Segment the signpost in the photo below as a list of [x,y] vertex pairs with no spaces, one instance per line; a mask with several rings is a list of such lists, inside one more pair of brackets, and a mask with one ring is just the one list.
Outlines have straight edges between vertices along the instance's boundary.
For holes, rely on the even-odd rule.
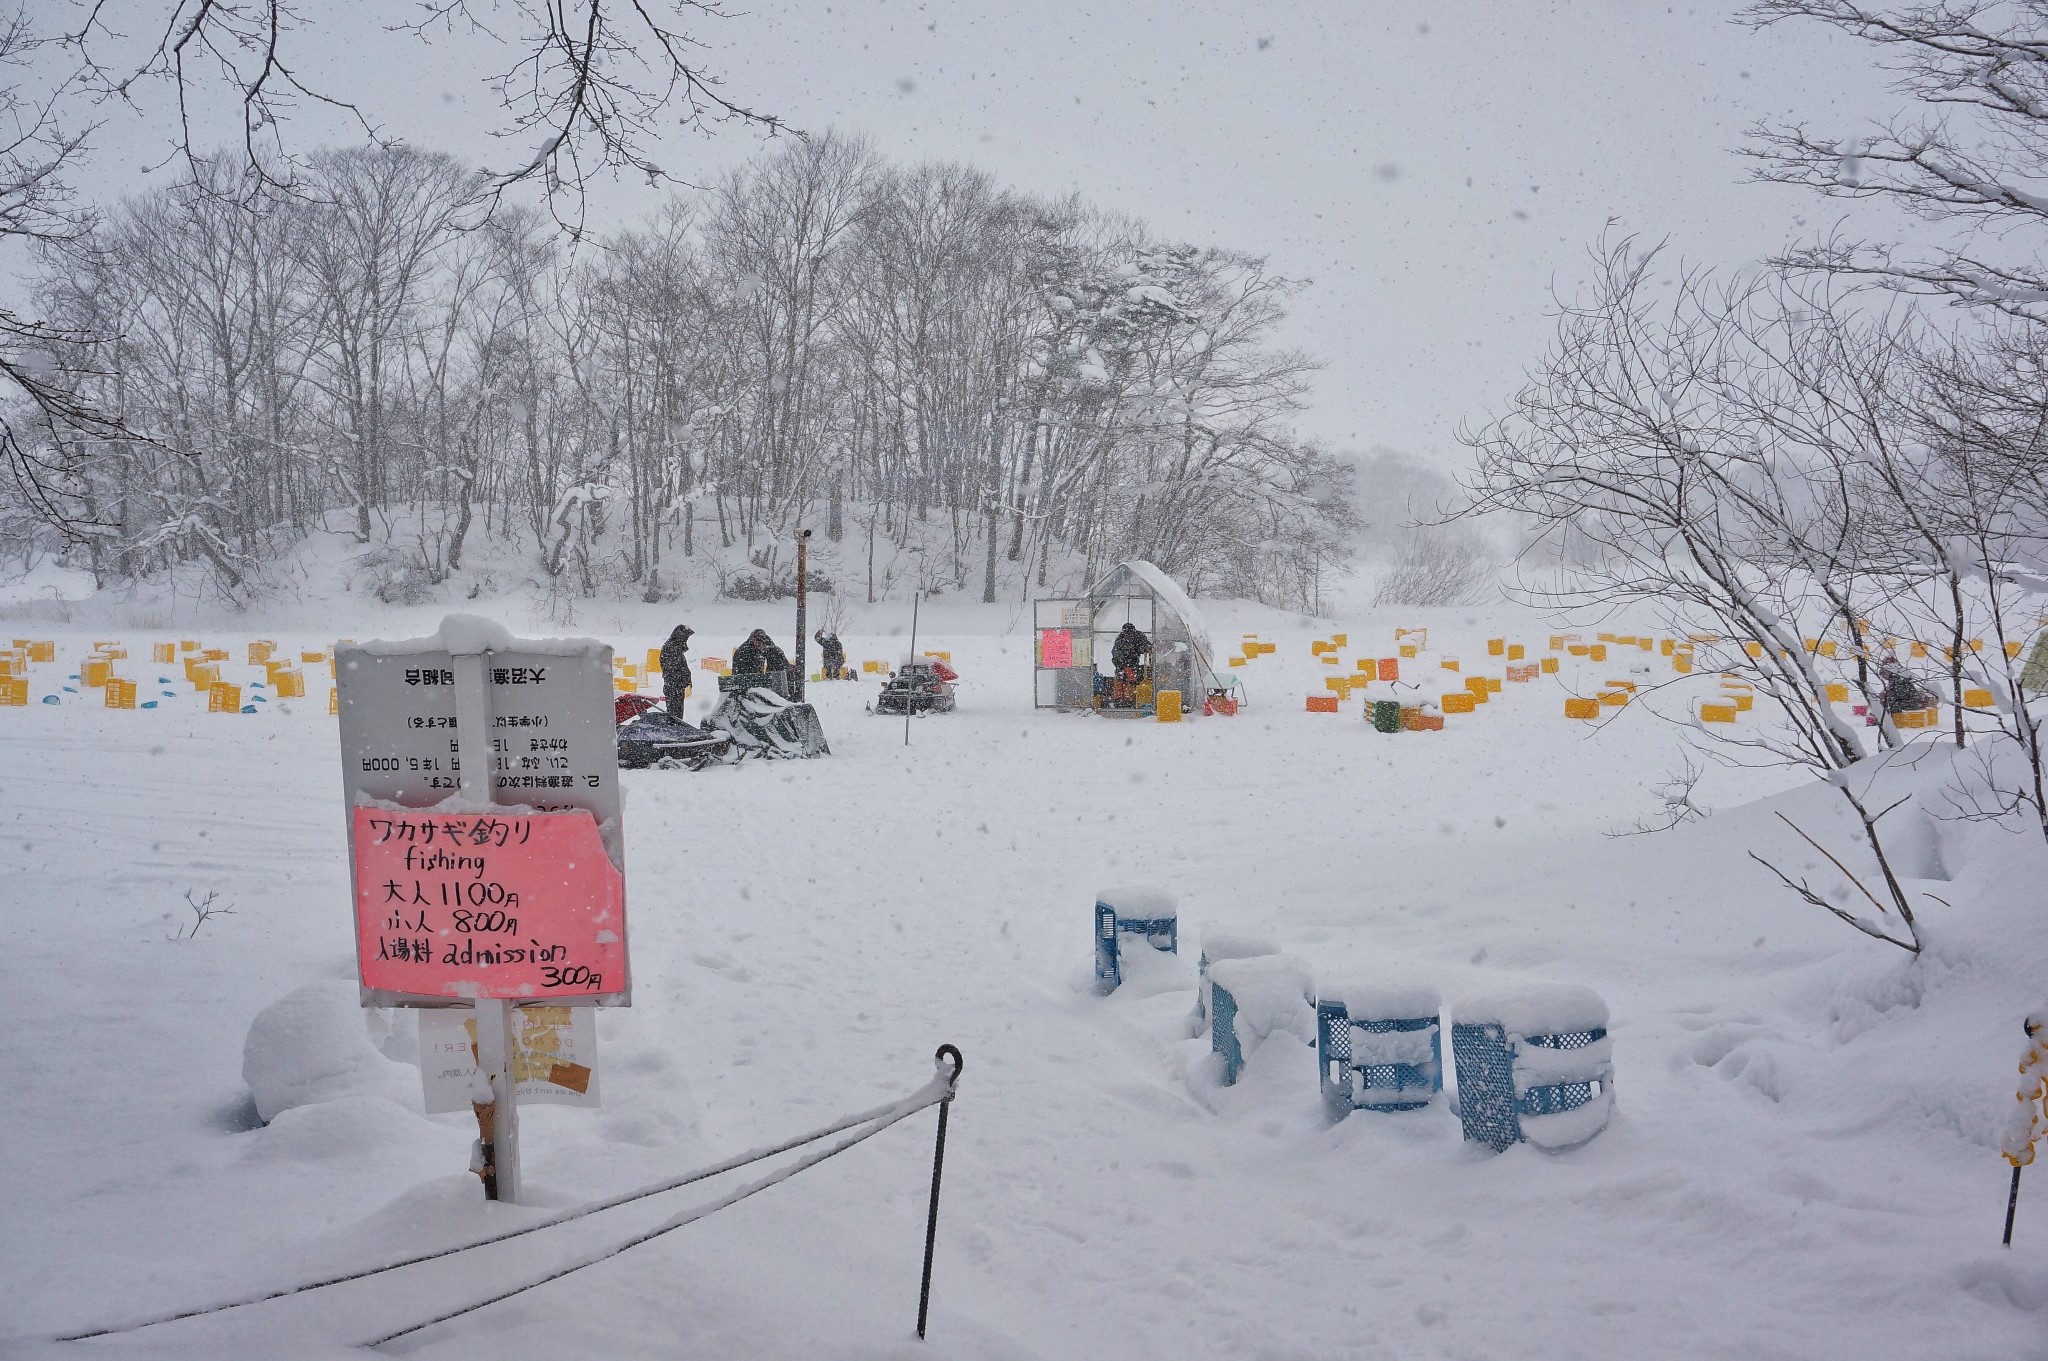
[[[486,1186],[499,1200],[519,1200],[517,1096],[532,1093],[533,1018],[520,1016],[521,1005],[550,1002],[551,1008],[630,1004],[623,878],[623,845],[609,646],[585,640],[518,640],[490,620],[450,615],[432,638],[336,645],[335,666],[363,1004],[441,1008],[470,1003],[460,1024],[474,1049],[476,1075],[464,1091],[484,1127]],[[557,1049],[568,1036],[574,1057],[544,1083],[594,1100],[595,1035],[586,1012],[581,1025],[552,1026]],[[423,1075],[431,1104],[439,1099],[427,1062],[423,1027]]]

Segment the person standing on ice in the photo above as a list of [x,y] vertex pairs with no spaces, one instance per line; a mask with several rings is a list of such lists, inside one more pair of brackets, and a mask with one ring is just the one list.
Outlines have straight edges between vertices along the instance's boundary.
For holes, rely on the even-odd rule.
[[826,680],[842,680],[846,663],[846,653],[837,635],[821,628],[813,635],[821,650],[821,669]]
[[1112,646],[1111,657],[1112,665],[1119,678],[1134,684],[1140,677],[1138,673],[1143,661],[1152,651],[1152,641],[1132,623],[1127,622],[1122,627]]
[[684,705],[691,687],[688,646],[694,631],[683,625],[677,625],[661,647],[659,655],[664,683],[665,698],[669,714],[678,719],[684,717]]
[[734,675],[766,675],[779,693],[786,693],[788,658],[765,630],[756,628],[734,652],[731,659],[731,668]]

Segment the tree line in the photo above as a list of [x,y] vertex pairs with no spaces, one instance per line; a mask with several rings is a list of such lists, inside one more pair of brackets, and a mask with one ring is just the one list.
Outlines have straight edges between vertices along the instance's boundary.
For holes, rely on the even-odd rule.
[[894,577],[873,567],[912,549],[920,585],[1020,596],[1077,566],[1085,576],[1125,556],[1147,557],[1199,591],[1302,605],[1354,522],[1344,464],[1294,431],[1315,365],[1275,339],[1288,299],[1302,288],[1250,254],[1159,240],[1141,224],[1080,202],[1019,195],[964,165],[892,165],[860,142],[828,133],[781,146],[700,191],[675,195],[647,223],[577,245],[547,215],[476,195],[477,171],[446,154],[392,145],[319,151],[279,185],[230,157],[195,161],[188,181],[125,201],[43,256],[35,295],[44,324],[67,342],[49,357],[49,380],[98,419],[48,423],[37,497],[17,487],[0,509],[0,531],[17,551],[68,549],[105,581],[196,563],[229,596],[261,591],[265,567],[309,531],[339,525],[379,563],[378,588],[392,598],[421,596],[459,572],[482,536],[518,542],[535,575],[578,596],[668,594],[700,553],[732,593],[776,593],[791,584],[789,537],[800,524],[837,543],[842,573],[866,560],[870,599]]

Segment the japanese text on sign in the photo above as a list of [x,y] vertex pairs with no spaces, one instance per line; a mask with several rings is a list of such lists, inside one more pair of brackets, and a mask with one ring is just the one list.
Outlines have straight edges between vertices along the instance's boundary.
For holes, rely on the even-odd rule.
[[369,988],[424,996],[497,998],[522,1001],[623,992],[627,986],[623,886],[589,813],[469,815],[358,807],[352,811],[359,960],[363,984]]

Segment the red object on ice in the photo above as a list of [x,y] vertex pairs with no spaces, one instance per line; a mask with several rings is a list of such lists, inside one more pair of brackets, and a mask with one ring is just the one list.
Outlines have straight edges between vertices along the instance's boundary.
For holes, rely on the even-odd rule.
[[639,694],[622,694],[615,699],[615,725],[621,725],[639,716],[661,701],[653,697]]
[[1204,714],[1209,715],[1235,716],[1238,711],[1238,704],[1235,698],[1224,694],[1211,694],[1204,702]]
[[942,660],[935,658],[930,660],[932,672],[941,680],[949,683],[959,679],[959,674],[955,671]]

